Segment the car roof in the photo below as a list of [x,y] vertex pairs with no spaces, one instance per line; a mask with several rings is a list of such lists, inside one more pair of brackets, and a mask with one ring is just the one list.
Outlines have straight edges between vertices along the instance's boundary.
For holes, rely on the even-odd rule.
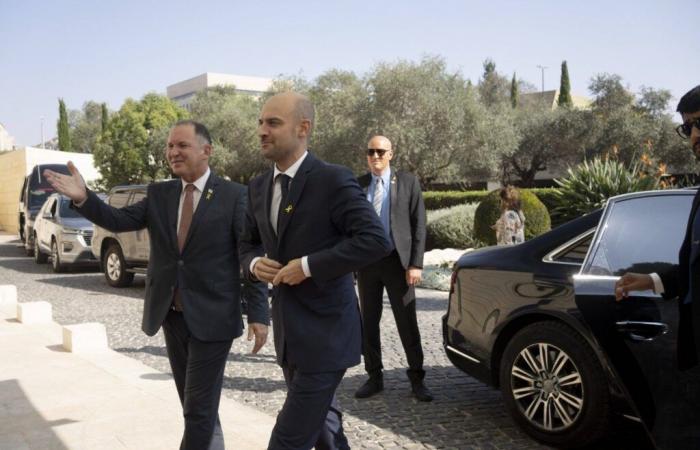
[[609,201],[616,202],[618,201],[631,199],[633,198],[644,197],[652,195],[656,196],[661,195],[695,195],[700,186],[694,186],[692,187],[676,189],[669,189],[655,190],[634,192],[622,194],[609,198]]

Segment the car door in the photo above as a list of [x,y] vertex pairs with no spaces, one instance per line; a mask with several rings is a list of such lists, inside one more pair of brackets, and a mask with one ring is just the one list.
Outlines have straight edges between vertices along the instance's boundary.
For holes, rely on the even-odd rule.
[[[149,258],[150,247],[148,229],[144,228],[134,232],[133,251],[133,258],[143,263],[147,262]],[[146,191],[135,191],[132,196],[129,202],[130,205],[140,201],[146,197]]]
[[652,291],[631,293],[628,299],[617,303],[614,298],[614,283],[626,272],[650,273],[663,271],[676,264],[695,191],[660,191],[616,198],[609,202],[581,271],[574,279],[576,303],[597,341],[607,355],[612,370],[622,382],[622,389],[659,448],[696,448],[700,443],[700,370],[679,371],[676,362],[676,350],[678,326],[678,300],[666,301]]
[[41,247],[45,249],[50,248],[50,239],[56,207],[56,199],[51,196],[46,202],[38,213],[35,226],[38,241]]

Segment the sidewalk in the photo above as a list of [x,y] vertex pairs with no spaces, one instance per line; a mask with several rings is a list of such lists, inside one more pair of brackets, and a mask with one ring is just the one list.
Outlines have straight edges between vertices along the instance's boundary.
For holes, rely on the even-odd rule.
[[[15,320],[16,310],[0,305],[0,450],[33,449],[154,449],[178,449],[183,429],[181,409],[173,381],[169,375],[154,370],[135,360],[110,350],[87,354],[74,354],[62,349],[62,327],[55,323],[28,325]],[[233,400],[221,397],[220,414],[227,449],[266,449],[274,421],[272,417]]]

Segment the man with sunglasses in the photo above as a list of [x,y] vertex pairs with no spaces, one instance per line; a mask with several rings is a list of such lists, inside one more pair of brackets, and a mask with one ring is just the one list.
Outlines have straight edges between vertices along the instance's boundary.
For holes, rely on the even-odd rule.
[[428,402],[434,398],[424,384],[423,354],[417,322],[414,287],[421,279],[426,230],[426,216],[420,185],[416,177],[410,173],[393,171],[389,166],[393,155],[392,145],[389,139],[383,136],[373,136],[368,143],[367,160],[370,172],[358,179],[383,226],[386,237],[392,245],[392,252],[384,258],[365,267],[357,273],[358,287],[363,325],[363,354],[365,366],[369,378],[355,393],[355,398],[368,398],[383,390],[380,327],[383,303],[383,292],[386,288],[399,334],[409,366],[407,374],[412,386],[412,392],[419,401]]
[[[618,301],[625,299],[631,291],[653,290],[667,299],[679,298],[679,325],[677,358],[680,369],[688,369],[698,364],[700,345],[700,261],[697,257],[700,253],[700,189],[693,200],[686,235],[679,253],[679,264],[675,265],[665,272],[648,274],[628,273],[622,276],[615,285],[615,296]],[[689,140],[696,159],[700,161],[700,84],[683,96],[678,105],[677,110],[681,115],[684,123],[676,128],[680,136]]]

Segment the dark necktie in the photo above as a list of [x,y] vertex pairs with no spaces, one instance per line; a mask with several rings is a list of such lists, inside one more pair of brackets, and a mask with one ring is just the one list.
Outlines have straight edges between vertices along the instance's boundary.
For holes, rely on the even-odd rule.
[[195,186],[192,184],[187,184],[185,188],[185,195],[182,207],[180,222],[177,235],[178,239],[178,245],[180,252],[182,252],[189,230],[192,221],[194,205],[193,198],[193,193]]
[[276,230],[279,234],[279,224],[283,213],[286,206],[286,202],[288,195],[289,188],[289,184],[291,180],[291,177],[285,174],[281,173],[276,176],[280,180],[281,191],[281,195],[280,202],[278,206],[278,210],[277,219]]

